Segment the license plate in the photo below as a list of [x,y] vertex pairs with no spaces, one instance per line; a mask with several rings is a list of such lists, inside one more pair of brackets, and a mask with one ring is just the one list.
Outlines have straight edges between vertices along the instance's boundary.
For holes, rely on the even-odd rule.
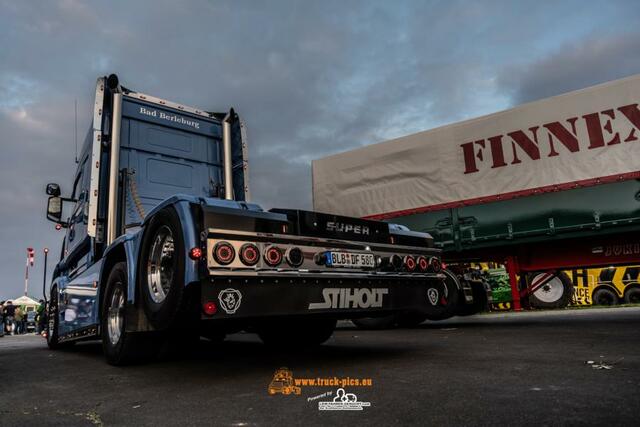
[[332,251],[327,253],[327,266],[332,267],[343,267],[366,268],[371,268],[375,267],[375,259],[373,254],[368,254]]

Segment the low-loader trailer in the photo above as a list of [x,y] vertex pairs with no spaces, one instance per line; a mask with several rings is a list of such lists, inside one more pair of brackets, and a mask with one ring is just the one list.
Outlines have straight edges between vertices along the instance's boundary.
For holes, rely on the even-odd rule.
[[66,232],[49,291],[47,343],[52,350],[79,340],[101,339],[107,361],[116,365],[151,357],[167,343],[197,340],[201,335],[215,340],[241,330],[256,332],[265,343],[296,345],[320,344],[331,336],[337,319],[380,316],[396,313],[418,313],[434,305],[433,293],[441,289],[440,254],[430,235],[383,222],[286,208],[266,211],[249,200],[248,163],[244,125],[232,108],[227,114],[212,113],[146,95],[123,87],[115,75],[97,79],[92,123],[82,148],[70,196],[62,198],[59,184],[47,184],[47,217]]

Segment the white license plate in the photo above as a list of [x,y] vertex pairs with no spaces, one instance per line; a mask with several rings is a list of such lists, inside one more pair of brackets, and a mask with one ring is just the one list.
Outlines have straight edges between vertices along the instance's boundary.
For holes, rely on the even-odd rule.
[[373,254],[368,254],[332,251],[327,253],[327,266],[332,267],[343,267],[366,268],[371,268],[375,267],[375,259]]

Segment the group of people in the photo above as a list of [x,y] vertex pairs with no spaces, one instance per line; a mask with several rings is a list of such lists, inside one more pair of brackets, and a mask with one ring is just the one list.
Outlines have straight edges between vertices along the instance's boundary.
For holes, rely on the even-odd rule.
[[[29,313],[25,307],[15,305],[9,300],[7,301],[0,301],[0,336],[6,335],[16,335],[28,333]],[[38,335],[44,330],[46,322],[46,313],[44,300],[40,300],[38,306],[35,311],[35,318],[31,318],[35,323],[35,331]]]

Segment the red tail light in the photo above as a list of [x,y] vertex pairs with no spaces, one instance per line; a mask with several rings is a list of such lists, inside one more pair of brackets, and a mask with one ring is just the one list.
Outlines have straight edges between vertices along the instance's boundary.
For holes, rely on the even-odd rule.
[[415,270],[416,268],[416,262],[414,258],[409,255],[404,257],[403,263],[406,270],[411,272]]
[[193,247],[189,252],[189,257],[193,260],[197,260],[201,258],[203,254],[202,249],[199,247]]
[[425,272],[428,270],[429,266],[428,260],[423,256],[419,256],[417,260],[418,267],[420,271]]
[[243,264],[250,266],[254,266],[258,261],[260,256],[258,247],[254,244],[250,243],[246,243],[241,247],[240,252],[240,258]]
[[228,265],[234,260],[235,256],[235,250],[231,244],[227,242],[219,242],[214,246],[213,255],[216,262],[222,265]]
[[215,303],[210,301],[203,304],[203,311],[206,315],[211,316],[217,313],[217,307]]
[[278,247],[274,246],[269,246],[266,250],[264,254],[264,259],[267,264],[272,267],[278,266],[282,261],[283,256],[281,251]]
[[440,259],[436,258],[437,257],[432,257],[431,259],[430,257],[429,263],[431,270],[435,272],[439,272],[441,269],[442,268]]

